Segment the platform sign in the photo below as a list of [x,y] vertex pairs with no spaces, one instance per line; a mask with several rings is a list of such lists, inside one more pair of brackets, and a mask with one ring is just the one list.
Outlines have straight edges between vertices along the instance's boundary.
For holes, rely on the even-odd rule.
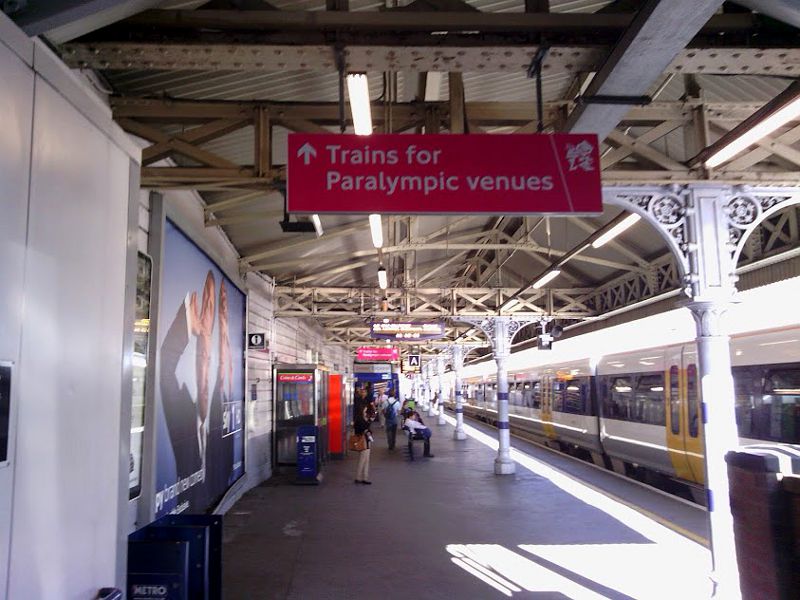
[[248,349],[257,350],[267,350],[267,343],[266,334],[262,332],[254,332],[252,333],[248,333]]
[[288,141],[287,202],[289,212],[306,213],[469,214],[595,214],[603,212],[598,139],[594,134],[421,135],[382,134],[366,136],[333,134],[310,134],[290,133]]
[[387,323],[377,322],[372,324],[371,329],[371,337],[375,339],[391,339],[400,341],[409,340],[422,340],[442,338],[445,334],[445,328],[443,322],[425,323]]
[[387,362],[399,360],[399,352],[398,348],[389,346],[362,346],[357,349],[357,361],[367,362],[371,361],[376,362]]
[[402,364],[402,373],[413,373],[420,372],[421,368],[420,354],[411,354],[413,355],[408,355]]

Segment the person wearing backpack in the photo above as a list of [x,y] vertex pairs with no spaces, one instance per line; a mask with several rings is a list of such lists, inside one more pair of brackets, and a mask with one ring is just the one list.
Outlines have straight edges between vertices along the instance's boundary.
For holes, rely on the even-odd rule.
[[388,446],[389,450],[393,450],[395,446],[398,423],[398,414],[399,400],[396,396],[396,391],[393,389],[388,391],[388,395],[383,413]]

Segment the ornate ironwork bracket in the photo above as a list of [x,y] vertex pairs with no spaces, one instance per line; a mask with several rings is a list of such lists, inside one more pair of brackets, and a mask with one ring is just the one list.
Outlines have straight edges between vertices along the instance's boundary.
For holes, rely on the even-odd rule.
[[[685,294],[692,298],[706,297],[709,288],[718,287],[735,290],[735,268],[748,236],[766,218],[790,205],[800,203],[800,189],[785,187],[753,188],[749,186],[729,186],[707,183],[701,184],[658,186],[621,186],[604,188],[604,203],[619,206],[642,217],[662,235],[676,259],[686,285]],[[728,280],[714,280],[711,275],[715,270]]]
[[467,322],[483,331],[491,344],[495,358],[502,357],[507,357],[510,353],[511,343],[515,335],[524,327],[528,324],[541,321],[543,317],[503,316],[494,316],[492,317],[473,318],[471,317],[458,317],[459,321]]

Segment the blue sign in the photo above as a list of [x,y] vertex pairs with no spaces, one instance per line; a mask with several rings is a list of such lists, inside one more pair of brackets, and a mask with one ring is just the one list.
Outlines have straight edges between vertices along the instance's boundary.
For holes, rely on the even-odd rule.
[[383,339],[401,341],[412,341],[434,339],[442,338],[445,334],[445,327],[443,322],[421,323],[400,323],[392,322],[388,323],[378,322],[371,323],[371,338],[376,339]]
[[316,426],[307,425],[305,426],[299,426],[297,430],[297,475],[298,481],[309,482],[316,482],[318,470],[317,457],[317,451],[318,429]]

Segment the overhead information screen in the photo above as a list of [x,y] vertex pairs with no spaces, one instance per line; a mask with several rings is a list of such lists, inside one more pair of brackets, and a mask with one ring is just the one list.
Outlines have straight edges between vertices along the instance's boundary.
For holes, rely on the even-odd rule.
[[436,339],[444,336],[445,332],[444,324],[442,322],[422,323],[400,323],[396,322],[388,323],[376,322],[371,324],[371,338],[376,339],[411,340],[412,341],[421,340]]

